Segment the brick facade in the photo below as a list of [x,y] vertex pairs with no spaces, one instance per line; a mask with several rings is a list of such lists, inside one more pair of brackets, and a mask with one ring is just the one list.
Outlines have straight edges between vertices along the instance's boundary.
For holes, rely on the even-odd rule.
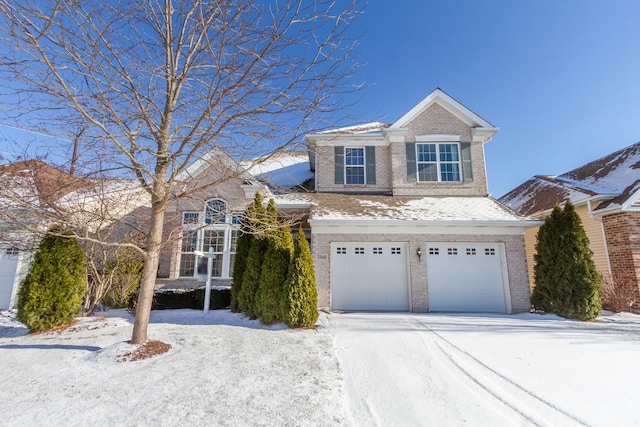
[[419,260],[415,254],[418,247],[425,249],[427,242],[474,242],[503,243],[507,267],[508,286],[510,294],[512,312],[520,312],[527,311],[531,308],[526,256],[522,235],[461,235],[439,234],[312,234],[314,263],[318,293],[318,306],[326,308],[331,308],[331,242],[406,242],[408,246],[409,272],[408,277],[410,289],[410,310],[416,312],[429,312],[427,269],[425,258]]
[[[336,184],[334,174],[335,163],[334,160],[334,146],[318,146],[315,151],[316,153],[316,187],[318,192],[341,192],[345,193],[357,191],[358,192],[372,192],[391,193],[391,179],[390,148],[387,146],[375,146],[376,166],[376,185],[352,185]],[[344,146],[349,147],[348,143]]]
[[607,215],[602,218],[604,227],[610,266],[613,279],[617,284],[621,284],[633,287],[636,297],[636,309],[640,304],[640,213],[636,212],[623,212],[610,215]]
[[473,177],[473,182],[407,182],[406,151],[406,142],[415,142],[418,135],[441,134],[447,134],[460,135],[460,142],[472,142],[471,128],[455,116],[439,105],[435,103],[409,124],[408,131],[404,136],[404,142],[392,143],[393,173],[393,195],[403,196],[486,196],[488,192],[487,186],[483,143],[474,141],[471,146]]
[[[319,140],[314,149],[316,160],[316,188],[318,192],[335,192],[348,193],[352,192],[391,193],[395,196],[485,196],[489,193],[487,186],[483,142],[471,142],[471,153],[473,182],[407,182],[406,142],[416,142],[416,136],[422,135],[443,134],[458,135],[461,143],[473,141],[471,127],[438,104],[434,104],[412,121],[406,130],[402,141],[390,141],[388,136],[371,136],[371,142],[376,142],[376,185],[347,185],[335,183],[335,173],[334,146],[338,145],[346,147],[350,146],[349,140],[343,136],[339,140],[327,134],[327,140]],[[363,142],[359,140],[351,146],[362,146]],[[329,141],[331,145],[323,145]]]

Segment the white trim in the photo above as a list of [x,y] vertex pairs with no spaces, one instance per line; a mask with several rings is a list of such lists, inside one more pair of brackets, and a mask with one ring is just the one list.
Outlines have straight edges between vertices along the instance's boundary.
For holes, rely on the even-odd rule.
[[458,221],[447,224],[443,221],[423,221],[375,220],[327,220],[309,219],[312,234],[400,234],[426,235],[433,234],[458,235],[524,235],[525,229],[542,226],[543,221],[527,221],[525,225],[521,222],[514,224],[507,221]]
[[461,135],[451,134],[430,134],[428,135],[417,135],[415,138],[416,142],[461,142]]
[[[361,186],[366,185],[367,181],[366,170],[366,151],[365,147],[345,146],[343,153],[343,168],[344,180],[343,185],[348,186]],[[347,183],[347,167],[354,168],[362,168],[363,183]],[[347,160],[347,150],[355,150],[353,149],[362,150],[362,165],[347,165],[346,158]]]
[[640,189],[635,192],[629,197],[627,199],[621,206],[622,210],[627,211],[631,211],[638,210],[637,207],[632,206],[640,200]]
[[[464,182],[462,168],[461,146],[459,142],[452,141],[448,142],[438,140],[439,142],[431,141],[433,142],[421,141],[415,143],[416,174],[416,183],[424,183],[426,182],[431,183],[437,182],[442,183],[457,183]],[[420,145],[435,145],[436,149],[436,161],[420,161],[418,149]],[[444,145],[457,145],[457,151],[458,161],[444,161],[440,160],[441,146]],[[440,166],[444,164],[458,164],[458,180],[455,181],[451,180],[442,180],[442,170]],[[436,164],[437,180],[421,180],[419,166],[422,164]]]
[[[310,138],[311,142],[317,146],[342,146],[347,144],[351,147],[380,146],[389,146],[391,142],[382,136],[360,135],[337,135],[328,139],[320,139]],[[327,138],[324,135],[322,137]]]
[[498,129],[482,118],[455,100],[438,88],[437,88],[398,120],[389,127],[392,128],[403,128],[420,114],[430,107],[432,104],[437,103],[469,126],[479,126],[488,129],[495,129],[494,133]]

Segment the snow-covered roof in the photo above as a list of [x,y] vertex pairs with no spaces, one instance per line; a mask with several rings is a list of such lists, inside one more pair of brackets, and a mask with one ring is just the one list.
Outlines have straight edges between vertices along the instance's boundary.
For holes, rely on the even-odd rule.
[[303,186],[305,182],[314,178],[314,174],[311,170],[307,153],[299,152],[280,152],[266,158],[242,163],[241,166],[248,168],[247,172],[272,189],[298,187]]
[[375,121],[372,122],[356,125],[338,128],[320,132],[316,135],[336,134],[349,135],[363,134],[376,133],[380,133],[391,125]]
[[602,203],[595,207],[595,211],[625,206],[635,206],[638,202],[640,186],[640,142],[632,145],[591,162],[558,176],[552,177],[536,176],[501,197],[500,201],[523,215],[529,215],[551,209],[557,204],[570,200],[573,204],[590,199],[599,199]]
[[366,195],[350,195],[328,194],[314,194],[315,205],[311,211],[311,220],[385,220],[435,222],[444,223],[487,223],[496,222],[502,225],[511,224],[520,226],[533,220],[517,214],[490,197],[401,197]]

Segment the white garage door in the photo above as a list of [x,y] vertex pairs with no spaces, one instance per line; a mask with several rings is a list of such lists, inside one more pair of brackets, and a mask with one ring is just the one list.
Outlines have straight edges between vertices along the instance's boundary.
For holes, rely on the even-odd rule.
[[331,258],[332,274],[332,308],[338,310],[364,310],[405,311],[409,309],[409,296],[407,274],[407,243],[349,243],[332,243],[332,254]]
[[510,303],[507,298],[508,292],[503,266],[503,245],[499,243],[428,243],[426,247],[427,259],[429,305],[430,311],[489,312],[502,313],[510,311]]
[[0,309],[9,309],[13,292],[13,289],[20,255],[20,251],[16,248],[0,248]]

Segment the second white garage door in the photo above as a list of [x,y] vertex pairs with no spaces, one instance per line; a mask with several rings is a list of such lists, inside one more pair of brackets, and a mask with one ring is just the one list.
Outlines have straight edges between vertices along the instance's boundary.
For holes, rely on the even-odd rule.
[[407,274],[407,243],[357,243],[349,242],[347,243],[332,243],[331,263],[332,267],[332,309],[339,310],[405,311],[409,309],[409,296]]
[[510,304],[507,298],[509,294],[507,289],[506,276],[503,266],[503,243],[465,243],[455,242],[443,243],[427,243],[427,263],[429,306],[429,311],[486,312],[502,313],[511,311]]

